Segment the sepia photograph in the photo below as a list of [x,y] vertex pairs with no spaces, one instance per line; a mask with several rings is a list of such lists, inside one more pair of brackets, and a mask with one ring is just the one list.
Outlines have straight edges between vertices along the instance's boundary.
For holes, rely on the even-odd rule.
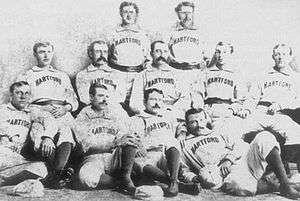
[[74,201],[119,200],[180,201],[214,200],[221,201],[300,200],[300,7],[300,2],[296,0],[56,0],[49,1],[29,0],[0,0],[0,200],[18,201],[25,200]]

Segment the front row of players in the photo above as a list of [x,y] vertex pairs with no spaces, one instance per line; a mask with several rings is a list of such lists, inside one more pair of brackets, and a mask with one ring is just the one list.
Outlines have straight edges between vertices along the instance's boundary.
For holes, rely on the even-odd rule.
[[[165,196],[177,196],[179,189],[178,174],[185,182],[200,183],[202,187],[220,189],[233,195],[250,195],[275,191],[279,191],[283,195],[290,198],[299,198],[300,194],[297,190],[297,185],[290,184],[280,155],[282,135],[274,130],[266,129],[253,136],[246,138],[251,140],[247,143],[214,126],[210,116],[204,109],[189,109],[185,114],[186,136],[184,140],[177,141],[174,136],[176,119],[170,116],[170,111],[163,100],[164,96],[163,92],[155,88],[146,90],[144,96],[146,109],[143,114],[129,118],[126,113],[122,113],[121,106],[113,100],[113,94],[103,85],[94,82],[89,90],[91,105],[86,107],[81,111],[72,127],[75,133],[75,138],[83,156],[78,172],[79,187],[86,189],[98,189],[118,186],[122,189],[132,194],[139,192],[131,178],[138,180],[144,177],[158,182],[157,184],[164,187]],[[28,82],[21,81],[15,83],[10,87],[11,97],[11,103],[1,106],[1,137],[0,154],[1,160],[0,167],[1,185],[11,185],[26,179],[40,179],[47,185],[53,186],[53,180],[57,179],[57,175],[47,174],[47,168],[51,171],[65,170],[69,156],[63,144],[71,142],[62,140],[56,134],[59,129],[55,124],[53,117],[46,112],[29,103],[30,91]],[[279,181],[271,181],[263,178],[267,165],[274,172]],[[39,146],[35,145],[42,153],[42,158],[31,152],[33,146],[28,148],[28,142],[35,142],[41,138]],[[61,171],[55,185],[61,184],[69,179],[67,173]],[[55,142],[53,150],[45,139]],[[34,132],[28,134],[30,127]],[[49,160],[54,153],[54,160]]]

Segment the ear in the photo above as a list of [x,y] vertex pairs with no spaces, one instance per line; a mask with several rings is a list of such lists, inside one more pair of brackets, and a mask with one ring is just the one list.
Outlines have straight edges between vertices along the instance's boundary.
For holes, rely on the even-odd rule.
[[90,102],[92,102],[94,98],[95,97],[91,94],[89,94]]
[[212,124],[210,123],[212,122],[208,122],[206,126],[208,129],[212,130],[213,128]]

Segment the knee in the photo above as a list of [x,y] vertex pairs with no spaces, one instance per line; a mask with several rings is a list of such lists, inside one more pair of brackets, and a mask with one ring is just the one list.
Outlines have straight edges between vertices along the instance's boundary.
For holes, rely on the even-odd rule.
[[104,173],[104,171],[99,172],[95,172],[94,169],[92,169],[88,167],[82,166],[79,171],[78,176],[79,181],[81,188],[86,189],[95,189],[98,185],[100,179],[101,173]]
[[261,145],[267,144],[268,146],[273,145],[273,146],[277,146],[279,147],[278,143],[275,136],[271,133],[267,131],[263,131],[256,135],[255,140],[254,138],[254,142],[255,142]]

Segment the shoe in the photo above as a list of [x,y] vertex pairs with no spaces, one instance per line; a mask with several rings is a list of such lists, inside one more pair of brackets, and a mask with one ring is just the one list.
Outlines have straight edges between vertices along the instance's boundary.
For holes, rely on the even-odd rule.
[[120,189],[121,190],[126,192],[130,195],[134,195],[136,190],[136,187],[131,179],[132,178],[120,178],[119,183],[119,185],[118,185]]
[[290,186],[284,187],[285,186],[281,186],[279,187],[280,195],[281,195],[289,199],[298,200],[296,199],[300,198],[300,193],[295,189]]
[[191,195],[198,195],[202,189],[200,184],[198,183],[187,183],[179,182],[178,188],[180,193],[183,193]]
[[66,168],[68,169],[58,171],[54,171],[48,175],[45,179],[41,181],[44,185],[45,187],[53,189],[61,189],[65,188],[70,187],[72,182],[74,173],[74,169],[72,168]]
[[179,190],[179,186],[178,181],[174,181],[170,182],[170,184],[166,191],[166,197],[174,197],[178,195]]

